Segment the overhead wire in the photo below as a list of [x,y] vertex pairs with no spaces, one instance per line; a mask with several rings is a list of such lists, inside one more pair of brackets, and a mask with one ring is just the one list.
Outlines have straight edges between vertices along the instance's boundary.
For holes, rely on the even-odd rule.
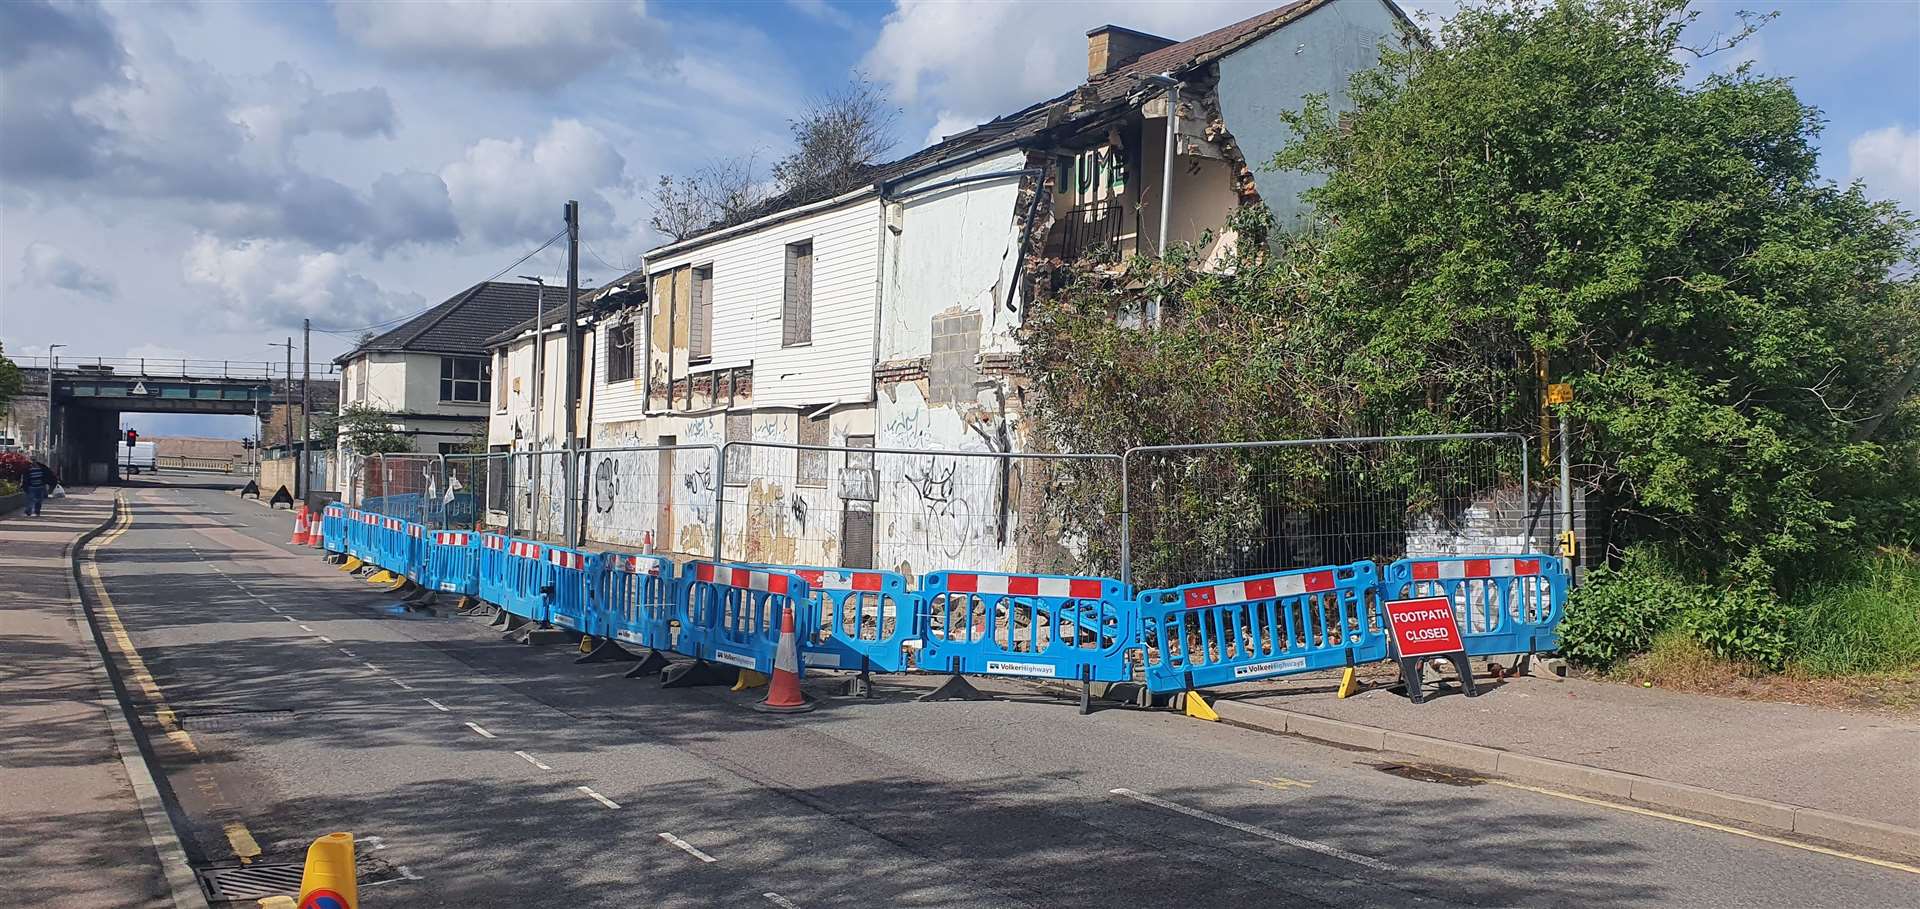
[[[365,332],[383,330],[399,325],[432,309],[441,303],[435,303],[419,310],[404,314],[391,319],[355,328],[326,328],[315,326],[314,331],[337,336],[358,335]],[[550,247],[567,234],[566,228],[562,228],[542,244],[485,278],[481,283],[493,281]]]

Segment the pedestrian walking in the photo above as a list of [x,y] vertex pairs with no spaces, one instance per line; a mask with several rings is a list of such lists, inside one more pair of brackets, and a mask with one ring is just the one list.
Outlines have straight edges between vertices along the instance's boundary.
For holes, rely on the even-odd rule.
[[58,483],[58,478],[51,468],[39,461],[34,461],[22,476],[22,486],[27,498],[27,516],[41,516],[44,502]]

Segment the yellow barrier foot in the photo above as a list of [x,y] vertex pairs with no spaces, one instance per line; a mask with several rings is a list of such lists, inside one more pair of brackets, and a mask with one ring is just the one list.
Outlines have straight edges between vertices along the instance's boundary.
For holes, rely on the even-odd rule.
[[383,569],[366,578],[369,583],[376,584],[388,584],[395,580],[396,576],[388,570]]
[[[301,906],[324,906],[337,905],[345,909],[357,909],[357,881],[355,875],[354,840],[351,833],[340,832],[326,835],[315,840],[308,851],[301,884]],[[321,902],[315,897],[332,896],[333,903]]]
[[348,556],[344,563],[338,566],[339,570],[350,573],[359,570],[365,563],[356,557]]
[[578,642],[577,652],[584,655],[592,652],[595,645],[595,640],[593,636],[589,635],[583,635]]
[[1185,715],[1192,718],[1208,721],[1219,721],[1220,717],[1214,709],[1203,699],[1199,692],[1190,690],[1184,693],[1182,700]]
[[769,677],[753,670],[741,669],[738,674],[734,684],[730,690],[736,692],[744,691],[755,688],[764,687],[769,684]]
[[1361,688],[1356,677],[1356,669],[1352,667],[1346,667],[1343,672],[1337,693],[1337,699],[1345,699],[1351,697],[1360,692]]

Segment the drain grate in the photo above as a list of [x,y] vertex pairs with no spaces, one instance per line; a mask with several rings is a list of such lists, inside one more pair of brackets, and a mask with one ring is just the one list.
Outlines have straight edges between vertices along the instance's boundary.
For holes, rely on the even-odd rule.
[[247,902],[273,896],[298,896],[304,867],[298,864],[257,864],[249,866],[209,869],[200,872],[203,884],[212,902]]
[[190,708],[185,710],[176,709],[174,719],[182,727],[192,731],[216,732],[283,722],[298,718],[293,710],[287,708],[252,710],[223,710],[194,713]]

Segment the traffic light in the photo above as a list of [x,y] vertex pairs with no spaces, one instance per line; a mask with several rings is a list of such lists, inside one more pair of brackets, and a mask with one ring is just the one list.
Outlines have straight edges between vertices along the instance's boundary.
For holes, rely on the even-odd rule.
[[255,446],[255,442],[251,437],[242,439],[243,450],[252,450]]
[[134,448],[138,439],[138,431],[133,429],[127,429],[125,438],[126,446],[130,449]]

